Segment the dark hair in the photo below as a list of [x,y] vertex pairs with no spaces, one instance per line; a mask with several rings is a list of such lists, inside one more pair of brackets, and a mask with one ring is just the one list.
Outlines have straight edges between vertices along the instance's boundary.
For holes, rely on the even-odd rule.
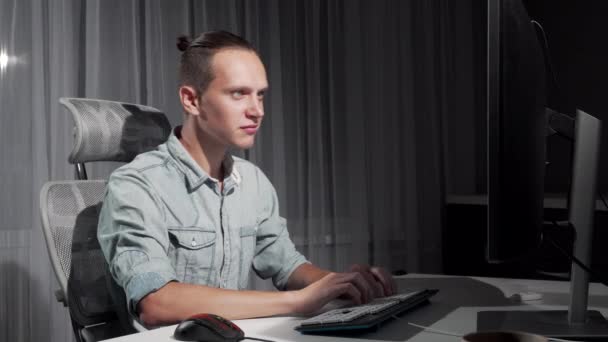
[[177,47],[181,51],[183,51],[179,66],[179,77],[180,85],[186,85],[194,87],[197,91],[199,97],[203,94],[214,77],[211,66],[212,57],[221,49],[230,48],[245,49],[257,53],[253,47],[248,41],[241,37],[226,31],[210,31],[200,34],[194,41],[184,35],[178,37]]

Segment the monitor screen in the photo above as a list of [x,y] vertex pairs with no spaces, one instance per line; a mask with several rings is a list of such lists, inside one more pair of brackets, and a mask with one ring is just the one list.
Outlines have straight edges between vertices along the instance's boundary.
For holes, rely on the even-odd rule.
[[487,133],[488,210],[486,258],[489,263],[503,262],[520,259],[535,250],[539,244],[543,220],[546,125],[545,106],[545,72],[543,52],[532,23],[521,0],[489,0],[488,4],[487,31]]

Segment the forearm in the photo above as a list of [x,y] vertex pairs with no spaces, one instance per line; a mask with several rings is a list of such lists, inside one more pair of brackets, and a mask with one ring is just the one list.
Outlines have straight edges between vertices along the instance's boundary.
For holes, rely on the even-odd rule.
[[229,290],[197,285],[174,282],[170,282],[159,290],[143,298],[138,305],[138,310],[140,314],[140,319],[146,326],[157,326],[175,323],[198,313],[212,313],[230,319],[240,319],[294,313],[294,293],[290,292],[246,291]]
[[303,288],[319,280],[331,272],[317,267],[311,264],[306,263],[301,265],[293,271],[287,282],[287,290],[298,290]]

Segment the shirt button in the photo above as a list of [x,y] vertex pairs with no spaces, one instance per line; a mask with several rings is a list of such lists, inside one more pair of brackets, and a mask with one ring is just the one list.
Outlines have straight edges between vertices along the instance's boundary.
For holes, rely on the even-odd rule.
[[198,244],[197,243],[194,238],[193,238],[191,242],[191,246],[194,247]]

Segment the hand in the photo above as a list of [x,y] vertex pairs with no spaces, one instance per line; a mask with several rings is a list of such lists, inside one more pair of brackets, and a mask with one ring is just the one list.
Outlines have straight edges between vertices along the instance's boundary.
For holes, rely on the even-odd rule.
[[330,273],[304,288],[300,290],[294,291],[295,295],[295,312],[299,313],[308,314],[316,312],[332,300],[342,296],[350,299],[356,304],[362,304],[363,300],[361,292],[355,284],[363,282],[361,277],[357,272],[351,273]]
[[395,294],[397,291],[397,287],[395,282],[391,275],[383,268],[379,267],[371,267],[367,265],[355,264],[350,267],[350,271],[358,273],[364,278],[367,285],[366,288],[369,289],[368,296],[373,298],[389,296]]

